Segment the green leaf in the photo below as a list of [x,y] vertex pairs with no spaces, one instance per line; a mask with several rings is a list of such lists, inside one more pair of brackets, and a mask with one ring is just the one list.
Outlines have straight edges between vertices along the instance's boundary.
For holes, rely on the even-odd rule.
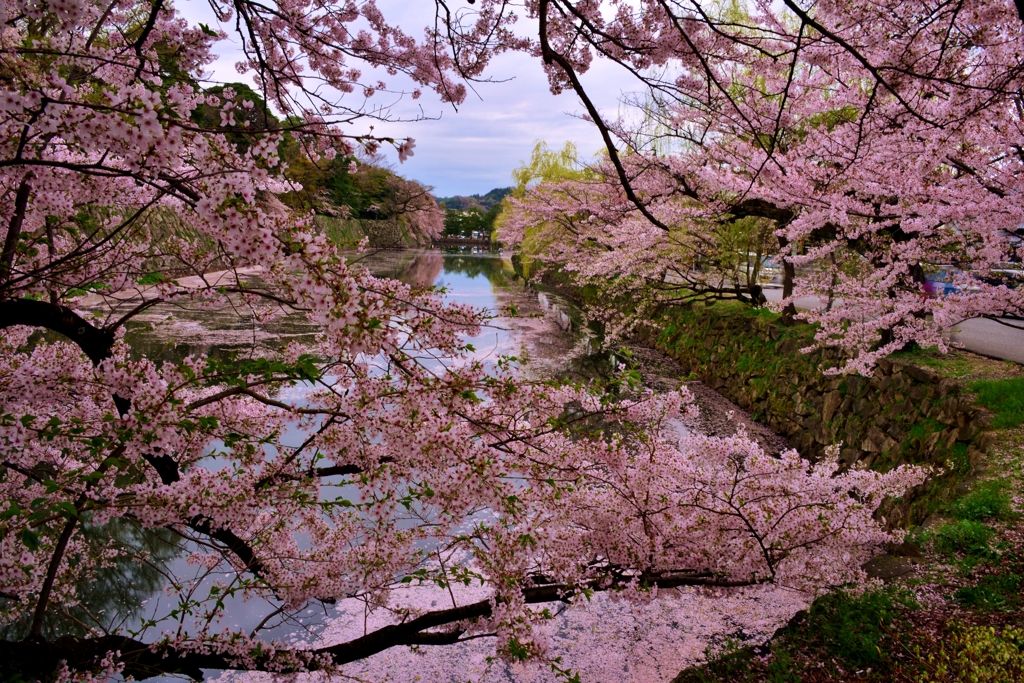
[[0,520],[6,520],[22,514],[23,510],[18,506],[17,502],[11,500],[10,507],[2,513],[0,513]]
[[58,512],[67,519],[77,519],[79,515],[78,511],[74,505],[67,501],[63,501],[52,506],[53,511]]
[[40,546],[39,536],[29,529],[26,528],[21,531],[19,535],[22,542],[30,551],[36,551]]

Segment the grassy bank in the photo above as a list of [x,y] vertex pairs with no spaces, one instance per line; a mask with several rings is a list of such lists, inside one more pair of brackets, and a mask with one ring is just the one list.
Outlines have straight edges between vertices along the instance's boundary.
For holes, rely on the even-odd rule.
[[834,351],[799,352],[811,344],[814,330],[809,326],[782,326],[772,314],[736,306],[717,306],[701,311],[670,311],[650,336],[661,349],[682,361],[691,372],[789,438],[793,444],[813,453],[818,442],[842,440],[848,449],[874,430],[890,438],[880,450],[843,451],[848,463],[883,470],[904,462],[918,462],[945,470],[929,487],[916,492],[902,520],[910,532],[907,541],[871,563],[871,570],[886,582],[858,592],[839,591],[820,599],[762,647],[728,640],[707,651],[709,663],[680,673],[675,683],[784,683],[800,681],[909,681],[913,683],[994,682],[1024,681],[1024,632],[1019,627],[1019,613],[1024,604],[1024,490],[1021,483],[1024,424],[1024,373],[1018,365],[956,350],[944,355],[933,349],[919,349],[886,358],[872,378],[823,376],[822,371],[842,360]]
[[[971,392],[970,385],[948,374],[946,365],[925,367],[907,358],[883,359],[872,377],[826,375],[826,371],[841,364],[845,357],[836,349],[801,351],[814,345],[814,328],[808,325],[783,325],[773,313],[736,304],[719,304],[709,308],[669,310],[647,330],[648,340],[677,360],[697,379],[712,387],[783,437],[805,457],[818,458],[829,445],[842,444],[841,457],[846,466],[886,471],[903,463],[922,464],[941,470],[941,475],[887,506],[883,513],[892,525],[907,526],[918,523],[947,503],[955,488],[970,477],[989,444],[986,433],[989,417]],[[958,368],[969,361],[957,355],[944,361]]]
[[[775,314],[730,302],[708,307],[669,310],[644,331],[645,340],[680,362],[694,379],[700,379],[782,435],[809,458],[819,455],[827,444],[842,442],[845,465],[885,470],[903,463],[920,463],[936,468],[934,481],[899,501],[891,501],[884,511],[889,520],[909,530],[907,541],[868,564],[877,581],[866,589],[840,590],[817,600],[807,612],[799,614],[766,645],[727,640],[708,650],[708,663],[682,672],[674,683],[777,683],[850,681],[931,683],[1024,681],[1024,635],[1017,618],[1024,603],[1024,493],[1021,472],[1024,449],[1024,373],[1018,365],[956,350],[943,355],[934,349],[917,349],[883,359],[873,377],[824,375],[844,360],[837,350],[800,351],[813,345],[814,328],[808,325],[784,326]],[[544,283],[585,304],[595,293],[575,288],[556,274],[545,274]]]

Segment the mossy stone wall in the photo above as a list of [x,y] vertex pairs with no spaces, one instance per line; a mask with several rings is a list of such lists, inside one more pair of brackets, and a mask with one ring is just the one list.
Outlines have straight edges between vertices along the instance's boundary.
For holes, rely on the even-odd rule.
[[661,350],[679,361],[691,374],[743,408],[783,437],[805,457],[813,459],[823,456],[826,446],[842,441],[841,459],[846,466],[887,470],[906,462],[942,468],[941,475],[882,510],[891,525],[903,526],[919,522],[949,497],[957,484],[969,476],[989,445],[984,432],[990,416],[975,405],[960,382],[903,362],[883,359],[871,377],[825,375],[823,370],[839,365],[844,359],[838,350],[800,351],[813,344],[813,328],[806,325],[784,326],[772,315],[744,309],[715,308],[704,310],[671,310],[659,326],[650,328],[646,334]]

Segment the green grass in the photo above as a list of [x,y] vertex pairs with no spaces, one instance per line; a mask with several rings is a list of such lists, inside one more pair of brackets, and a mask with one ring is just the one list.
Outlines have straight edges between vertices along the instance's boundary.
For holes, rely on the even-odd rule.
[[1012,514],[1012,502],[1007,483],[1000,480],[988,480],[977,484],[973,490],[949,506],[949,511],[957,520],[980,521],[991,519],[1008,519]]
[[912,425],[907,432],[907,437],[911,439],[922,440],[929,436],[935,432],[941,432],[943,427],[937,420],[929,418],[925,418]]
[[977,395],[977,399],[980,404],[994,413],[991,428],[996,429],[1014,428],[1024,423],[1024,376],[999,380],[980,380],[971,384],[971,388]]
[[1024,582],[1024,578],[1016,574],[993,574],[984,576],[977,585],[958,589],[954,595],[954,600],[968,607],[986,611],[1016,611],[1021,607],[1020,591]]
[[993,557],[993,551],[990,544],[994,531],[989,527],[977,521],[967,520],[961,520],[952,524],[948,524],[936,530],[925,535],[924,540],[930,540],[934,545],[936,551],[946,555],[951,559],[957,559],[959,564],[968,569],[980,562]]
[[953,471],[965,475],[973,470],[969,456],[969,449],[968,444],[961,442],[956,442],[948,452],[949,463],[951,463]]
[[963,377],[974,373],[977,369],[975,362],[955,352],[943,353],[935,347],[922,348],[918,347],[911,350],[892,353],[891,359],[929,369],[941,375],[954,378]]

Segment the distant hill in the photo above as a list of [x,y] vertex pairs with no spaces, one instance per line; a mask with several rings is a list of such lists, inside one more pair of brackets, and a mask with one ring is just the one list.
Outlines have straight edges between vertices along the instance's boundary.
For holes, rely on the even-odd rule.
[[437,200],[439,204],[443,204],[447,208],[462,211],[472,208],[478,208],[482,211],[485,212],[498,203],[506,196],[511,193],[513,188],[509,187],[503,188],[495,188],[483,195],[477,194],[466,196],[458,196],[439,198]]

